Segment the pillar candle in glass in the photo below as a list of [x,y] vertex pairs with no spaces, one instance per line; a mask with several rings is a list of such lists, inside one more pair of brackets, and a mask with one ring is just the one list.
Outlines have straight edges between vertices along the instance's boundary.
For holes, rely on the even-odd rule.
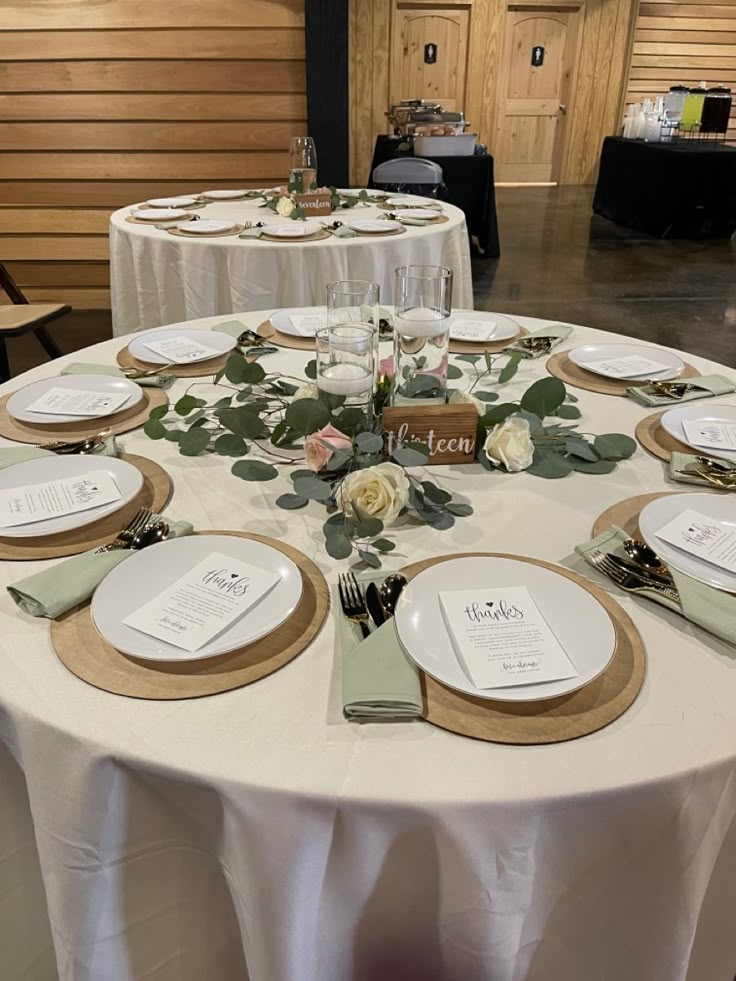
[[290,140],[289,155],[289,184],[295,186],[297,191],[308,191],[317,187],[317,156],[314,140],[310,137],[294,137]]
[[374,327],[370,324],[350,322],[320,329],[316,335],[317,373],[316,381],[321,396],[326,397],[334,414],[338,416],[347,408],[359,408],[365,415],[366,425],[370,425],[372,420],[374,387]]
[[330,283],[326,285],[327,325],[332,326],[343,323],[359,323],[372,325],[374,329],[373,347],[374,371],[377,375],[379,363],[379,331],[380,309],[379,304],[380,288],[378,283],[360,280],[349,280]]
[[447,371],[453,274],[449,268],[437,266],[403,266],[396,270],[394,333],[394,404],[443,403],[447,400]]

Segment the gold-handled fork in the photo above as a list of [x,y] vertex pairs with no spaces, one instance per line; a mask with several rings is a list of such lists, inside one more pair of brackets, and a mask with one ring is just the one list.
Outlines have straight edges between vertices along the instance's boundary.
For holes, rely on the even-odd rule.
[[121,530],[113,540],[95,550],[95,554],[103,553],[129,547],[135,536],[143,530],[146,526],[151,524],[153,517],[153,512],[148,507],[142,507],[134,516],[126,527]]
[[687,383],[671,381],[659,381],[655,379],[649,380],[644,383],[653,389],[655,393],[676,400],[680,400],[686,394],[697,389],[698,386]]
[[626,570],[611,560],[611,556],[605,555],[599,551],[593,551],[589,556],[595,568],[626,592],[646,594],[652,592],[662,595],[674,602],[679,603],[680,599],[679,593],[675,586],[670,586],[654,581],[645,574]]
[[174,363],[168,363],[154,369],[147,369],[129,368],[121,369],[124,376],[130,380],[134,380],[156,376],[167,369],[173,367]]
[[59,454],[84,454],[89,453],[99,446],[110,436],[111,431],[109,428],[100,432],[93,436],[88,436],[76,441],[63,441],[59,440],[41,444],[36,444],[36,448],[50,451]]
[[338,584],[342,610],[345,617],[360,627],[363,637],[367,637],[371,634],[368,625],[368,610],[362,593],[353,573],[344,573],[339,575]]

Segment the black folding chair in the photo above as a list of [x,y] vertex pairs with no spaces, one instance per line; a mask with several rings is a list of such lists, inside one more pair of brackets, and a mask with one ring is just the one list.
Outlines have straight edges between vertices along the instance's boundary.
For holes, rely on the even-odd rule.
[[0,382],[8,381],[10,374],[9,364],[6,346],[6,338],[19,336],[33,332],[51,360],[60,357],[63,353],[45,329],[45,325],[72,311],[71,305],[63,304],[30,303],[24,295],[5,266],[0,262],[0,287],[10,299],[11,304],[0,304]]

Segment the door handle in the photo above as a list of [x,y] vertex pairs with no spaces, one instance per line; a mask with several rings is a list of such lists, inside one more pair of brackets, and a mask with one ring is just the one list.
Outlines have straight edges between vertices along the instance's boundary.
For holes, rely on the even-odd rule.
[[567,110],[567,106],[564,104],[560,104],[559,107],[560,112],[561,112],[566,115]]

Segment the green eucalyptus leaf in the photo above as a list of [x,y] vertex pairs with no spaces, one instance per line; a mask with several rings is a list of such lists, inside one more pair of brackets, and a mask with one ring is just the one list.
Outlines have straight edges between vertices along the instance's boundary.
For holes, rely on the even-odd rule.
[[333,493],[330,485],[312,474],[311,479],[307,478],[298,478],[293,480],[294,491],[299,495],[309,499],[324,501],[329,499]]
[[448,364],[447,369],[447,373],[446,377],[451,380],[455,380],[463,377],[463,371],[456,365],[452,364]]
[[599,455],[591,444],[581,437],[572,438],[566,439],[564,443],[565,452],[570,455],[586,461],[594,462],[600,459]]
[[522,359],[522,354],[519,352],[514,352],[509,357],[507,362],[499,373],[498,379],[500,383],[505,383],[515,376],[518,370],[519,364]]
[[565,401],[569,403],[577,403],[579,400],[577,396],[572,393],[568,391],[565,397]]
[[379,556],[364,550],[356,549],[361,560],[367,565],[376,569],[381,567],[381,561]]
[[[354,456],[352,449],[338,449],[333,452],[326,466],[327,471],[334,472],[343,469]],[[325,441],[321,441],[324,445],[329,446]]]
[[404,396],[409,398],[420,397],[427,397],[439,388],[439,380],[434,376],[427,374],[417,374],[402,386],[401,391]]
[[555,479],[567,476],[573,471],[573,461],[568,459],[564,454],[545,448],[536,447],[531,465],[526,469],[528,473],[549,479]]
[[623,434],[612,433],[597,436],[594,441],[594,446],[599,455],[603,458],[609,460],[619,460],[628,458],[636,451],[636,442],[630,437]]
[[455,525],[455,520],[452,514],[447,510],[438,511],[425,509],[418,514],[424,522],[437,530],[447,530]]
[[361,432],[355,437],[355,441],[358,448],[362,453],[374,453],[383,450],[383,437],[375,433],[367,432]]
[[305,376],[309,379],[316,380],[317,374],[317,364],[316,359],[311,359],[306,365],[304,370]]
[[411,480],[409,490],[409,503],[415,510],[420,511],[425,507],[425,496],[421,485]]
[[225,369],[224,367],[214,374],[213,380],[214,384],[218,384],[222,379],[225,375]]
[[305,398],[291,403],[286,409],[284,420],[298,435],[308,435],[324,427],[329,422],[330,414],[328,407],[322,402],[316,399]]
[[176,442],[178,443],[183,435],[184,431],[179,429],[175,429],[173,430],[167,430],[164,438],[168,441]]
[[207,448],[210,442],[210,434],[207,430],[198,427],[196,428],[191,428],[183,433],[179,441],[179,451],[182,455],[191,456],[197,456]]
[[451,494],[430,481],[422,481],[421,486],[426,497],[434,503],[442,505],[446,504],[453,499]]
[[148,419],[161,419],[168,413],[169,409],[168,403],[164,405],[156,406],[150,411]]
[[388,552],[393,551],[396,547],[395,542],[384,538],[378,538],[371,543],[372,547],[382,552]]
[[457,361],[466,362],[474,365],[481,360],[482,355],[470,354],[461,354],[454,359]]
[[276,498],[275,504],[283,509],[290,510],[300,509],[308,504],[308,499],[297,494],[285,493]]
[[446,504],[446,509],[452,514],[459,517],[463,517],[471,515],[473,513],[473,509],[471,505],[452,501]]
[[555,414],[558,417],[566,419],[580,419],[582,414],[581,410],[576,406],[568,403],[564,403],[558,407]]
[[602,459],[592,462],[581,460],[575,457],[571,457],[570,462],[576,471],[595,474],[603,474],[612,472],[616,467],[616,462],[610,460]]
[[332,534],[324,540],[327,553],[333,558],[337,560],[347,559],[351,554],[353,549],[352,541],[343,533]]
[[499,394],[495,392],[480,390],[472,393],[474,397],[483,402],[488,403],[494,402],[498,400]]
[[238,457],[245,455],[248,451],[248,446],[242,437],[231,433],[226,433],[219,436],[214,443],[214,451],[220,455]]
[[231,407],[233,396],[226,396],[216,401],[212,407],[213,411],[214,410]]
[[218,411],[218,417],[223,426],[235,434],[247,439],[265,439],[269,434],[268,428],[262,420],[245,406],[236,408],[223,409]]
[[206,405],[206,401],[187,394],[183,396],[175,403],[174,410],[179,416],[185,416],[191,412],[192,410],[201,406]]
[[316,476],[315,471],[307,468],[303,468],[299,469],[292,470],[289,476],[293,481],[300,478],[313,478]]
[[278,471],[276,467],[266,462],[258,460],[239,460],[231,467],[231,473],[235,476],[247,481],[267,481],[275,479],[278,475]]
[[391,458],[401,465],[407,467],[420,466],[425,465],[428,461],[428,455],[418,451],[408,446],[401,446],[394,450]]
[[166,429],[159,419],[149,418],[143,426],[144,433],[151,439],[156,440],[164,438],[166,434]]
[[344,409],[334,418],[333,423],[339,430],[347,435],[354,436],[365,429],[367,424],[367,419],[364,411],[355,407],[349,407]]
[[552,415],[565,400],[566,390],[564,385],[558,378],[549,376],[534,382],[521,398],[521,408],[543,419],[548,415]]
[[519,412],[519,407],[518,403],[504,403],[488,410],[481,418],[480,422],[484,428],[489,429],[502,422],[508,417]]

